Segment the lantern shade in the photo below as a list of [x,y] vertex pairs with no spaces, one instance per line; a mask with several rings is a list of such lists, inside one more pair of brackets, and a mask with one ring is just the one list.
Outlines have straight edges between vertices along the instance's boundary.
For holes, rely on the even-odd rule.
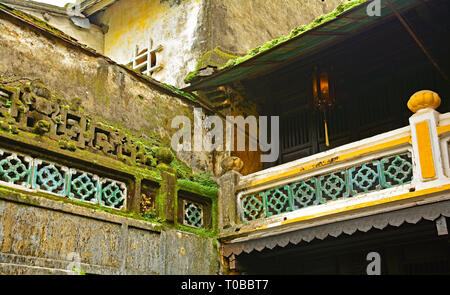
[[312,102],[315,108],[324,112],[329,108],[335,105],[334,89],[334,85],[330,77],[330,73],[326,71],[321,71],[316,67],[314,72],[312,81],[313,83],[313,100]]
[[314,107],[322,112],[324,116],[324,123],[325,143],[328,148],[330,146],[328,132],[328,127],[327,123],[326,114],[328,109],[334,106],[336,99],[335,101],[334,85],[332,77],[330,77],[332,71],[320,71],[317,66],[314,72],[312,81],[313,83],[313,98],[312,102]]

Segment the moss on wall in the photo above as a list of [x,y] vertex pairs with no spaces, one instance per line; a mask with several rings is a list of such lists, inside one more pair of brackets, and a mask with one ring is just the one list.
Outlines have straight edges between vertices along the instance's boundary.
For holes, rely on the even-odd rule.
[[[185,104],[181,97],[195,102],[194,97],[170,85],[154,82],[161,88],[156,88],[126,71],[103,56],[89,54],[77,47],[69,46],[67,42],[56,42],[54,37],[47,39],[48,34],[41,34],[40,30],[31,29],[28,25],[18,25],[14,22],[5,22],[7,28],[0,40],[1,45],[8,44],[1,59],[9,62],[0,69],[5,70],[0,79],[0,87],[17,85],[17,91],[21,91],[23,84],[31,83],[38,78],[47,84],[52,102],[57,100],[61,109],[78,113],[85,115],[89,122],[108,132],[119,132],[142,148],[137,151],[147,158],[151,165],[143,165],[98,151],[92,145],[85,149],[76,146],[68,136],[49,137],[48,122],[44,121],[36,127],[34,133],[26,126],[15,133],[11,126],[18,125],[15,118],[0,117],[4,128],[0,128],[0,136],[5,142],[5,148],[20,152],[65,165],[73,165],[94,173],[104,173],[111,178],[115,175],[131,185],[129,192],[133,194],[130,198],[138,197],[138,189],[134,190],[134,186],[142,179],[158,183],[162,182],[161,171],[157,167],[159,162],[156,153],[159,147],[169,147],[170,129],[170,118],[178,114],[190,116],[193,104]],[[204,197],[213,199],[217,197],[217,187],[209,173],[193,170],[176,157],[172,164],[180,181],[174,185],[175,193],[178,186]],[[142,215],[137,212],[128,212],[122,211],[34,191],[20,193],[25,196],[30,194],[91,209],[168,226],[164,220],[154,214]],[[39,20],[18,12],[16,16],[28,23]],[[56,35],[52,28],[43,22],[37,26]],[[3,96],[1,103],[11,108],[11,101]],[[29,54],[35,47],[40,49],[38,55]],[[205,229],[196,232],[211,235],[211,230]],[[6,10],[10,12],[9,8],[0,5],[2,16]],[[5,42],[11,35],[14,42]],[[45,114],[39,115],[51,121],[55,118],[47,118]],[[48,73],[48,67],[52,68],[51,78]],[[23,54],[20,59],[14,57],[19,53]],[[12,37],[18,32],[22,38]],[[217,207],[213,201],[213,210],[217,211]],[[6,191],[15,190],[1,186]],[[76,39],[68,41],[76,43]],[[67,39],[61,34],[61,39]],[[179,228],[176,223],[173,228]],[[0,105],[2,113],[4,108]],[[25,108],[21,112],[29,110]]]
[[179,89],[174,86],[168,84],[162,83],[166,88],[190,100],[196,102],[194,101],[198,101],[197,100],[194,96],[187,92],[185,92]]
[[[7,79],[0,79],[0,87],[2,94],[0,102],[1,120],[5,126],[0,129],[0,137],[15,143],[22,148],[17,149],[9,144],[5,148],[29,154],[31,149],[39,148],[40,152],[34,153],[37,157],[54,161],[61,164],[71,165],[76,162],[92,173],[91,169],[100,170],[108,170],[108,174],[121,174],[121,177],[130,182],[130,192],[134,193],[134,185],[140,185],[142,179],[155,182],[162,186],[164,185],[163,173],[170,173],[172,180],[170,187],[160,190],[160,195],[157,201],[157,208],[167,206],[166,194],[172,193],[174,201],[170,205],[175,206],[177,179],[186,180],[182,187],[203,197],[215,198],[217,194],[217,187],[210,174],[200,171],[195,172],[187,165],[177,159],[165,142],[155,134],[146,137],[145,132],[139,137],[135,136],[135,132],[116,122],[110,122],[98,115],[89,115],[89,125],[94,124],[106,131],[124,135],[128,142],[133,142],[133,146],[139,146],[135,156],[141,161],[133,161],[99,152],[91,147],[83,148],[77,148],[75,142],[65,135],[56,138],[49,135],[50,123],[46,120],[39,120],[33,129],[21,125],[10,114],[12,96],[14,101],[14,107],[17,108],[18,97],[24,98],[27,93],[34,93],[38,101],[42,96],[55,99],[62,108],[80,116],[86,115],[81,107],[79,99],[73,99],[69,103],[61,96],[56,97],[50,89],[46,87],[38,80],[24,82],[20,80],[13,82]],[[130,207],[128,212],[108,208],[62,197],[57,197],[40,192],[34,194],[62,202],[67,202],[100,211],[159,224],[168,224],[163,215],[159,216],[155,214],[143,214],[134,208]],[[21,130],[14,134],[11,127],[21,126]],[[22,115],[26,115],[27,111],[24,107],[21,111]],[[176,211],[175,207],[168,210],[172,212]],[[26,87],[30,92],[23,92]],[[92,164],[99,166],[94,168]],[[205,229],[206,233],[211,231]]]
[[205,53],[201,59],[197,60],[196,64],[195,69],[186,76],[185,81],[187,83],[193,82],[197,76],[199,70],[208,66],[219,68],[220,67],[229,60],[238,58],[239,57],[225,52],[219,49],[219,47],[215,47],[214,49]]

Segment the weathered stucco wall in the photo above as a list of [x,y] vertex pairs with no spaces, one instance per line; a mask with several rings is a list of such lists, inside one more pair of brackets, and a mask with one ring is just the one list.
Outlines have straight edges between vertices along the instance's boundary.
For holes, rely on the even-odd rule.
[[188,68],[195,67],[196,58],[204,51],[199,46],[202,25],[204,0],[184,0],[180,1],[168,0],[122,0],[107,8],[104,13],[99,14],[97,18],[99,22],[108,26],[108,31],[105,35],[105,54],[117,62],[123,64],[128,64],[132,59],[137,44],[140,50],[147,48],[150,38],[155,47],[160,44],[165,48],[156,54],[158,64],[163,65],[163,69],[151,76],[160,81],[180,87],[184,85],[183,81],[188,72]]
[[44,9],[40,11],[27,7],[23,5],[15,5],[7,1],[8,6],[12,7],[25,12],[46,22],[67,34],[68,35],[73,37],[81,43],[86,45],[100,53],[103,53],[104,49],[104,37],[102,29],[98,26],[92,23],[90,29],[85,29],[75,26],[72,22],[67,15],[53,13],[45,11]]
[[161,93],[147,83],[143,83],[128,73],[123,69],[101,57],[96,57],[55,38],[19,25],[14,24],[4,19],[0,19],[0,28],[2,32],[0,38],[1,55],[0,72],[3,77],[11,77],[35,79],[40,79],[49,89],[55,89],[67,98],[79,98],[84,109],[91,113],[100,115],[106,120],[113,123],[122,123],[130,129],[135,131],[144,130],[148,132],[155,132],[163,137],[168,137],[170,130],[167,126],[173,114],[182,114],[189,113],[190,107],[177,98]]
[[[21,112],[30,113],[35,110],[35,115],[44,120],[50,114],[56,114],[54,101],[70,109],[79,102],[81,111],[91,118],[91,125],[100,123],[129,132],[137,138],[141,134],[161,140],[169,140],[173,131],[170,126],[172,118],[177,115],[192,117],[194,104],[173,95],[156,84],[139,76],[103,57],[63,40],[0,11],[0,81],[9,85],[39,79],[43,85],[34,89],[31,81],[28,86],[39,92],[28,101],[24,84],[12,89],[19,94],[10,102],[2,91],[1,128],[2,148],[15,151],[21,150],[28,155],[38,152],[43,157],[68,166],[82,165],[87,172],[111,175],[125,181],[127,186],[126,208],[114,210],[98,204],[93,205],[74,201],[63,195],[48,193],[33,186],[11,183],[2,178],[0,189],[0,273],[11,274],[45,274],[66,273],[71,260],[68,256],[73,252],[80,257],[81,269],[88,273],[103,274],[216,274],[220,269],[214,230],[215,218],[214,199],[200,197],[214,194],[213,190],[195,193],[195,186],[199,190],[204,189],[200,184],[177,178],[176,173],[168,166],[170,155],[163,156],[156,169],[127,162],[120,163],[106,152],[101,156],[93,149],[68,151],[50,139],[48,129],[42,134],[32,134],[23,129],[14,133],[5,121],[16,122],[12,109],[16,109],[17,101],[27,101]],[[177,219],[176,203],[184,200],[176,194],[176,190],[186,190],[210,205],[211,227],[199,229],[186,226],[182,218]],[[158,207],[157,216],[145,217],[138,214],[144,194],[152,195]],[[199,164],[202,158],[208,160],[209,154],[194,156],[185,155],[183,159]],[[75,118],[67,116],[63,124]],[[12,103],[4,111],[7,101]],[[34,169],[33,176],[40,174]],[[67,182],[68,176],[61,177]],[[141,181],[146,181],[146,187]]]
[[[0,194],[0,274],[67,274],[71,267],[75,267],[89,274],[167,274],[171,275],[182,274],[196,275],[203,274],[217,274],[219,270],[218,253],[213,239],[171,229],[162,228],[153,224],[80,207],[22,193],[17,193],[1,189]],[[75,263],[78,255],[80,264]]]
[[[193,109],[195,105],[161,91],[155,86],[131,74],[123,68],[101,56],[97,56],[40,31],[31,28],[27,25],[8,17],[0,19],[0,52],[0,77],[7,80],[22,79],[40,79],[43,84],[69,101],[74,98],[80,99],[81,106],[86,112],[99,120],[125,128],[138,137],[142,135],[159,138],[164,142],[170,143],[171,136],[178,130],[171,128],[172,119],[178,115],[193,118]],[[212,159],[210,154],[198,153],[184,153],[179,155],[185,162],[195,168],[212,171]]]
[[209,16],[210,18],[210,50],[217,46],[226,51],[240,55],[244,55],[250,50],[271,40],[287,34],[293,29],[301,25],[305,25],[311,22],[318,16],[328,13],[337,7],[343,0],[273,0],[269,1],[265,0],[212,0]]
[[62,31],[68,35],[73,37],[81,43],[86,45],[100,53],[103,54],[104,50],[104,37],[102,29],[94,24],[90,24],[90,29],[85,29],[77,27],[73,23],[68,17],[64,16],[49,15],[47,21],[43,18],[41,13],[36,13],[32,11],[24,11],[31,14],[36,17],[40,18],[46,21],[51,25]]

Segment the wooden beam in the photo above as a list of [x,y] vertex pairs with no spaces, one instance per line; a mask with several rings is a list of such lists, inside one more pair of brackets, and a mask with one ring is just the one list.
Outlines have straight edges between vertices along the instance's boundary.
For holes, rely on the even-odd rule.
[[402,24],[423,52],[445,80],[450,81],[449,77],[446,74],[437,63],[423,44],[416,35],[412,29],[406,21],[401,15],[395,8],[389,0],[387,0],[387,4],[391,9],[394,13],[397,18]]

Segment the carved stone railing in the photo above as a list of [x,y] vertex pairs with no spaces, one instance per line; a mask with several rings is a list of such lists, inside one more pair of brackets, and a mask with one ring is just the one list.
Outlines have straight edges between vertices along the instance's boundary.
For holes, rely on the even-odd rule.
[[216,200],[216,193],[213,189],[177,176],[177,171],[170,164],[176,159],[170,149],[162,146],[159,140],[148,137],[137,138],[122,128],[114,127],[103,121],[100,116],[89,114],[83,109],[80,99],[73,99],[69,102],[55,91],[51,91],[38,80],[30,81],[26,79],[7,82],[0,80],[0,188],[6,187],[28,193],[56,197],[62,200],[102,209],[110,209],[109,212],[142,218],[151,221],[163,221],[194,229],[212,230],[216,228],[216,215],[212,213]]
[[75,200],[103,206],[119,210],[126,207],[127,191],[126,183],[106,178],[87,172],[60,165],[44,160],[39,159],[5,150],[0,148],[0,184],[11,185],[19,188],[28,189],[33,189],[58,196],[65,197]]
[[436,93],[429,91],[421,91],[412,96],[408,106],[415,113],[410,119],[410,126],[395,130],[275,167],[245,176],[240,175],[237,171],[229,171],[220,179],[221,187],[219,193],[219,224],[222,238],[228,240],[244,237],[262,231],[282,231],[283,226],[310,226],[315,222],[333,222],[333,220],[343,220],[349,215],[368,214],[372,210],[390,210],[396,206],[403,206],[411,200],[430,202],[436,199],[427,197],[450,189],[449,143],[450,139],[450,113],[441,115],[434,110],[440,105],[440,98]]
[[11,83],[11,86],[5,84],[0,87],[0,128],[15,135],[20,131],[42,135],[56,141],[61,149],[73,151],[79,149],[101,154],[114,158],[129,164],[136,164],[149,167],[156,167],[156,163],[150,152],[151,147],[145,145],[117,129],[109,127],[105,124],[97,123],[82,110],[81,100],[76,98],[69,101],[55,95],[38,80],[21,83]]

